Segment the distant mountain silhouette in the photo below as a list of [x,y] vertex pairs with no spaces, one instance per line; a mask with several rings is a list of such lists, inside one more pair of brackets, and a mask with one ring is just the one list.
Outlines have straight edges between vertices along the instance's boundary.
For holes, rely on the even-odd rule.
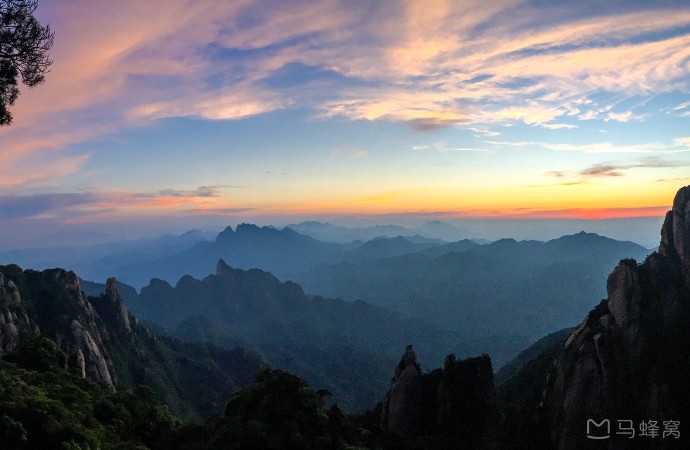
[[462,331],[471,336],[494,334],[520,335],[535,339],[555,330],[570,326],[589,309],[589,305],[606,294],[602,284],[610,267],[622,258],[643,258],[650,251],[632,242],[624,242],[589,233],[578,233],[546,242],[503,239],[487,245],[478,245],[465,241],[430,248],[424,251],[392,257],[366,260],[355,263],[322,264],[307,273],[295,278],[307,292],[348,299],[360,298],[372,303],[421,317],[444,327]]
[[[190,241],[190,245],[166,245],[157,251],[149,246],[139,247],[100,258],[81,272],[88,279],[102,279],[108,276],[115,276],[120,280],[137,288],[143,287],[154,277],[173,283],[185,275],[201,277],[213,272],[217,260],[223,258],[235,267],[245,269],[258,268],[269,271],[284,280],[296,278],[320,264],[335,264],[345,261],[354,263],[389,256],[396,256],[427,251],[439,254],[456,250],[455,245],[436,239],[429,239],[418,235],[385,237],[378,237],[365,242],[353,241],[346,244],[321,241],[287,228],[261,227],[251,224],[240,224],[234,230],[230,227],[219,233],[214,241],[196,240]],[[384,227],[388,231],[398,228]],[[379,227],[372,227],[380,232]]]
[[4,251],[0,251],[0,263],[14,264],[39,270],[60,267],[75,271],[81,277],[91,280],[104,280],[113,276],[118,276],[119,268],[135,264],[144,265],[150,261],[161,260],[188,249],[199,243],[207,241],[208,234],[197,230],[191,230],[180,235],[165,235],[154,238],[142,238],[134,240],[124,240],[95,245],[73,246],[61,246]]
[[[466,231],[451,224],[435,220],[418,226],[406,227],[395,225],[380,225],[361,227],[350,227],[312,221],[288,225],[287,227],[301,233],[323,241],[342,243],[348,243],[356,241],[366,241],[383,237],[392,238],[400,235],[414,241],[413,236],[419,236],[431,240],[450,242],[465,239],[472,235]],[[480,238],[477,243],[484,244],[490,242]]]
[[[160,258],[112,268],[112,273],[121,280],[138,288],[147,285],[153,277],[173,285],[186,274],[198,279],[215,271],[216,262],[222,258],[234,267],[244,269],[258,268],[269,271],[280,279],[297,281],[308,293],[352,301],[359,299],[391,309],[410,317],[418,317],[463,336],[463,341],[477,350],[490,352],[495,366],[499,367],[515,356],[525,344],[555,330],[571,326],[588,310],[590,304],[606,295],[601,283],[612,264],[625,257],[643,258],[649,251],[633,243],[618,241],[589,233],[579,233],[545,242],[504,239],[483,246],[469,240],[446,243],[420,238],[399,236],[340,244],[320,241],[292,230],[241,224],[235,229],[228,227],[211,242],[197,242],[194,246]],[[318,228],[325,224],[311,224]]]
[[396,225],[380,225],[364,227],[348,227],[313,221],[309,221],[296,224],[289,224],[287,228],[323,241],[339,243],[348,243],[358,241],[367,241],[381,237],[389,237],[402,236],[415,233],[404,227]]
[[220,233],[213,242],[198,242],[193,246],[159,258],[134,261],[123,264],[111,265],[110,270],[119,279],[138,288],[147,284],[153,278],[159,278],[173,283],[184,275],[202,277],[214,271],[218,258],[225,258],[235,266],[246,269],[259,268],[270,271],[283,279],[288,279],[295,273],[306,270],[314,265],[321,263],[338,261],[347,250],[346,246],[318,241],[308,236],[300,234],[288,228],[280,230],[272,227],[260,227],[250,224],[239,224],[234,231],[230,226]]
[[460,355],[472,354],[480,344],[421,321],[359,301],[349,303],[339,300],[306,296],[299,285],[291,282],[281,282],[270,273],[256,269],[246,271],[232,268],[220,259],[215,274],[199,280],[189,276],[182,277],[174,287],[165,281],[155,279],[141,291],[139,299],[130,306],[138,317],[158,323],[183,340],[210,341],[222,346],[242,344],[258,350],[273,367],[291,371],[306,379],[313,385],[327,388],[341,406],[351,410],[358,410],[373,406],[372,400],[379,398],[385,388],[388,370],[399,350],[411,338],[428,358],[441,359],[449,349]]
[[360,262],[375,259],[395,256],[399,256],[410,253],[418,253],[440,247],[437,243],[421,241],[413,242],[408,238],[398,236],[393,238],[379,237],[371,240],[348,252],[343,259],[347,262]]

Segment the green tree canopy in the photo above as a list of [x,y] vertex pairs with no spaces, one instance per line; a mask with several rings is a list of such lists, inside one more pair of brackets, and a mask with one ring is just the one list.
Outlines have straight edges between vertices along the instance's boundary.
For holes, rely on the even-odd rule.
[[52,46],[54,34],[48,25],[44,26],[39,23],[33,15],[37,6],[37,0],[0,0],[0,126],[11,124],[12,116],[9,109],[19,95],[18,78],[27,86],[34,86],[44,81],[44,76],[52,62],[49,58],[48,52]]

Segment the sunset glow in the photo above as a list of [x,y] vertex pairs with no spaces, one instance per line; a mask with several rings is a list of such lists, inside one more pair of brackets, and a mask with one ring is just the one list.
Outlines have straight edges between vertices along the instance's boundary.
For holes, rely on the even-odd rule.
[[12,110],[15,123],[0,130],[0,231],[18,246],[31,245],[18,230],[38,228],[59,231],[77,225],[130,223],[149,218],[161,219],[149,232],[177,231],[196,226],[223,226],[248,221],[282,224],[325,217],[369,217],[374,221],[387,214],[414,214],[420,218],[469,218],[592,219],[663,216],[676,189],[690,182],[690,7],[687,2],[540,2],[518,1],[284,2],[155,0],[119,2],[56,0],[39,2],[38,19],[55,30],[54,63],[44,85],[23,90]]

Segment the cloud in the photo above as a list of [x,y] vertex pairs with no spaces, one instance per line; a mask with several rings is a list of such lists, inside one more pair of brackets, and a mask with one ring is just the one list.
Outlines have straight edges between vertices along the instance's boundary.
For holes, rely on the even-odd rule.
[[205,198],[205,197],[214,198],[221,196],[222,188],[240,188],[240,186],[226,185],[220,185],[218,186],[201,186],[193,190],[183,190],[167,189],[159,191],[159,195],[169,197],[189,197],[194,198],[198,197]]
[[[690,23],[690,12],[686,10],[665,10],[618,13],[604,10],[590,17],[567,21],[568,14],[560,14],[556,20],[544,20],[549,13],[549,8],[533,9],[523,4],[518,10],[515,2],[496,2],[484,10],[475,2],[452,3],[436,2],[425,11],[422,3],[412,3],[403,13],[403,21],[410,30],[400,35],[399,27],[388,26],[385,19],[376,26],[381,26],[380,39],[360,54],[341,54],[349,60],[349,75],[382,80],[395,89],[380,89],[379,85],[353,89],[345,93],[348,99],[328,102],[323,105],[328,114],[373,120],[372,114],[366,115],[362,111],[376,111],[375,118],[397,118],[408,121],[419,119],[429,120],[429,112],[444,119],[450,110],[457,116],[444,124],[487,124],[515,121],[552,129],[577,126],[571,123],[553,122],[559,117],[579,114],[580,119],[593,119],[599,115],[597,103],[590,98],[593,93],[605,91],[629,97],[671,91],[681,86],[687,87],[687,51],[690,35],[679,33],[650,38],[652,34],[678,29]],[[625,120],[625,113],[612,113],[608,120]],[[417,102],[429,105],[421,109],[425,117],[420,117]],[[393,13],[390,20],[401,22]],[[357,108],[343,107],[355,103]]]
[[682,153],[689,152],[690,148],[683,148],[682,143],[676,142],[675,140],[673,145],[658,143],[650,143],[626,145],[616,145],[609,142],[605,142],[589,144],[564,144],[538,143],[539,146],[555,151],[571,151],[587,153],[639,153],[662,154]]
[[623,122],[623,123],[627,122],[632,118],[633,114],[630,110],[626,112],[620,113],[609,112],[607,115],[607,119],[605,120],[613,120],[619,122]]
[[[557,171],[550,171],[545,173],[545,175],[562,180],[555,184],[559,186],[576,186],[590,183],[591,179],[613,177],[620,177],[624,176],[626,171],[634,169],[647,169],[676,168],[689,166],[690,162],[680,161],[665,160],[653,157],[648,157],[635,162],[625,163],[616,163],[606,162],[593,164],[577,172]],[[542,185],[532,185],[528,187],[544,187],[553,186],[553,184],[546,184]]]
[[0,196],[0,219],[12,219],[24,217],[35,217],[47,214],[52,214],[58,211],[71,209],[75,207],[91,204],[97,200],[93,194],[89,193],[44,193],[46,194],[22,195],[10,195]]
[[470,127],[469,129],[474,132],[476,137],[493,137],[500,136],[501,132],[498,131],[481,128],[474,127]]
[[[0,131],[0,153],[7,168],[28,155],[62,154],[69,162],[52,164],[78,170],[85,161],[61,153],[65,148],[127,128],[146,126],[161,118],[186,117],[208,120],[236,120],[289,108],[312,110],[317,117],[407,122],[414,130],[431,131],[455,125],[480,130],[520,123],[555,131],[577,127],[577,120],[629,121],[639,115],[637,110],[616,112],[596,101],[601,93],[614,95],[619,101],[677,91],[686,92],[690,87],[690,32],[690,9],[682,5],[676,8],[636,7],[632,12],[616,10],[617,4],[585,11],[566,4],[556,8],[514,0],[491,2],[476,0],[463,1],[347,2],[338,0],[283,2],[275,1],[191,2],[184,0],[117,1],[58,0],[41,4],[38,13],[58,31],[51,55],[55,62],[45,84],[36,89],[24,90],[14,109],[15,125]],[[326,76],[293,80],[293,85],[277,86],[282,69],[295,64]],[[13,179],[16,186],[37,181],[30,173]],[[613,145],[599,147],[584,151],[629,151]],[[59,171],[46,171],[48,177],[65,175]]]
[[115,191],[58,193],[18,194],[0,196],[0,219],[33,218],[43,219],[48,218],[57,218],[69,221],[108,214],[126,213],[135,215],[140,214],[174,213],[182,210],[199,212],[205,214],[213,212],[220,214],[247,211],[254,208],[243,206],[238,206],[235,202],[224,199],[223,188],[237,188],[237,186],[201,186],[195,189],[189,190],[166,189],[156,192],[139,192]]
[[256,208],[242,207],[226,208],[220,207],[214,208],[208,207],[210,208],[204,208],[188,209],[179,212],[182,214],[189,214],[209,216],[223,216],[234,215],[257,210]]
[[9,157],[0,167],[0,185],[6,193],[29,186],[39,186],[50,180],[56,179],[71,175],[81,169],[88,159],[88,155],[52,155],[43,156],[43,158],[31,157],[22,158],[14,160]]
[[560,143],[537,141],[508,141],[486,140],[485,143],[498,147],[530,147],[541,148],[558,152],[604,153],[616,153],[665,154],[677,154],[690,152],[690,137],[675,138],[672,142],[651,142],[627,145],[615,144],[608,142],[598,142],[583,144]]
[[684,147],[685,147],[690,150],[690,137],[680,137],[682,138],[677,138],[673,141],[675,146]]
[[448,146],[443,142],[438,142],[431,145],[414,145],[411,149],[416,152],[422,151],[431,150],[441,153],[454,152],[466,152],[489,153],[493,153],[494,151],[490,149],[481,148],[477,147],[452,147]]
[[607,164],[596,164],[581,171],[580,175],[584,177],[617,177],[622,176],[621,170],[624,170],[630,168],[629,166],[619,166]]
[[332,151],[331,156],[334,158],[344,155],[346,155],[354,159],[358,159],[363,157],[367,155],[367,151],[362,149],[352,148],[346,145],[344,145],[339,147]]
[[191,94],[187,97],[165,102],[152,103],[134,107],[127,113],[132,121],[145,119],[150,120],[178,117],[190,117],[211,120],[237,120],[281,109],[288,105],[289,101],[280,97],[277,93],[259,91],[249,86],[244,89],[239,88],[222,94],[208,95]]

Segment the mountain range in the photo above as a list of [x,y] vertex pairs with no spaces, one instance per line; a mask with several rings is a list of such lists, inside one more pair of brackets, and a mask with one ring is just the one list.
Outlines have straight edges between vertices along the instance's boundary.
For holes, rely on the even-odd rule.
[[[583,232],[545,242],[504,239],[488,244],[481,244],[467,239],[449,243],[418,237],[380,237],[364,242],[358,241],[342,244],[321,241],[292,230],[243,224],[220,232],[213,242],[199,241],[182,250],[168,241],[165,257],[152,249],[139,263],[135,263],[137,251],[101,259],[87,274],[104,273],[108,266],[121,283],[122,295],[136,312],[138,293],[125,287],[134,279],[136,288],[165,292],[165,285],[177,287],[169,292],[179,292],[191,283],[191,278],[200,280],[215,272],[218,260],[222,259],[237,269],[261,268],[282,280],[294,280],[309,295],[326,298],[364,301],[398,313],[411,322],[434,324],[434,333],[453,337],[445,339],[451,350],[464,357],[478,351],[489,351],[498,369],[527,345],[545,334],[574,325],[592,304],[606,295],[603,283],[610,267],[623,258],[643,258],[650,251],[638,245]],[[372,349],[389,362],[404,342],[399,342],[383,351]],[[254,336],[246,336],[245,340],[235,332],[238,344],[245,345],[254,342]],[[180,308],[185,317],[209,313]],[[305,370],[296,372],[312,382],[314,375]],[[443,356],[430,350],[423,353],[437,359]],[[165,324],[171,334],[177,325]],[[103,288],[90,291],[94,296],[102,292]],[[322,228],[323,224],[311,223],[311,227]],[[84,288],[88,290],[90,283],[83,281]],[[378,361],[380,371],[385,360]],[[439,223],[428,226],[444,227]],[[371,350],[371,345],[360,348]]]
[[257,351],[273,366],[294,373],[315,385],[328,389],[340,406],[350,410],[362,410],[373,407],[372,399],[379,398],[385,388],[386,374],[402,347],[413,340],[430,361],[442,359],[448,348],[462,356],[474,354],[483,343],[464,338],[459,333],[449,332],[432,324],[360,301],[351,302],[306,295],[298,284],[291,282],[281,282],[271,274],[257,269],[245,270],[232,268],[220,259],[215,273],[200,280],[185,275],[174,287],[164,281],[155,279],[128,305],[137,317],[156,323],[168,333],[188,341],[209,342],[225,347],[240,345]]
[[[607,278],[605,299],[594,306],[577,327],[550,334],[522,352],[494,378],[492,358],[487,354],[466,358],[449,352],[460,335],[360,300],[354,302],[307,295],[296,282],[282,281],[266,271],[234,269],[220,259],[213,274],[201,280],[185,275],[175,286],[156,278],[140,292],[125,287],[136,315],[130,314],[114,277],[103,284],[83,283],[99,295],[86,295],[76,274],[62,269],[24,270],[15,265],[0,266],[0,442],[3,448],[141,448],[194,449],[217,448],[426,448],[635,449],[687,449],[684,425],[690,418],[690,186],[680,189],[664,222],[659,249],[639,263],[630,257],[620,260]],[[564,255],[558,263],[586,263],[592,255],[604,258],[627,245],[584,233],[543,243],[504,240],[438,256],[424,254],[428,249],[402,255],[413,261],[421,254],[428,260],[466,258],[473,263],[484,262],[483,270],[501,267],[502,260],[523,262],[513,270],[518,279],[555,254]],[[363,405],[351,389],[357,389],[376,406],[360,415],[345,414],[337,404]],[[283,365],[314,378],[312,384],[268,365]],[[138,319],[139,315],[155,323],[158,333]],[[174,334],[196,342],[186,342],[165,335]],[[187,421],[175,421],[166,408]],[[394,255],[380,261],[401,259]],[[442,360],[442,367],[429,370]]]
[[321,264],[296,278],[307,292],[347,299],[359,299],[422,318],[445,328],[462,332],[472,337],[489,335],[522,336],[532,341],[548,333],[570,326],[589,310],[590,305],[606,295],[602,286],[610,267],[623,258],[644,258],[650,251],[634,243],[614,240],[594,234],[582,232],[545,242],[504,239],[483,246],[466,240],[401,255],[329,264]]

